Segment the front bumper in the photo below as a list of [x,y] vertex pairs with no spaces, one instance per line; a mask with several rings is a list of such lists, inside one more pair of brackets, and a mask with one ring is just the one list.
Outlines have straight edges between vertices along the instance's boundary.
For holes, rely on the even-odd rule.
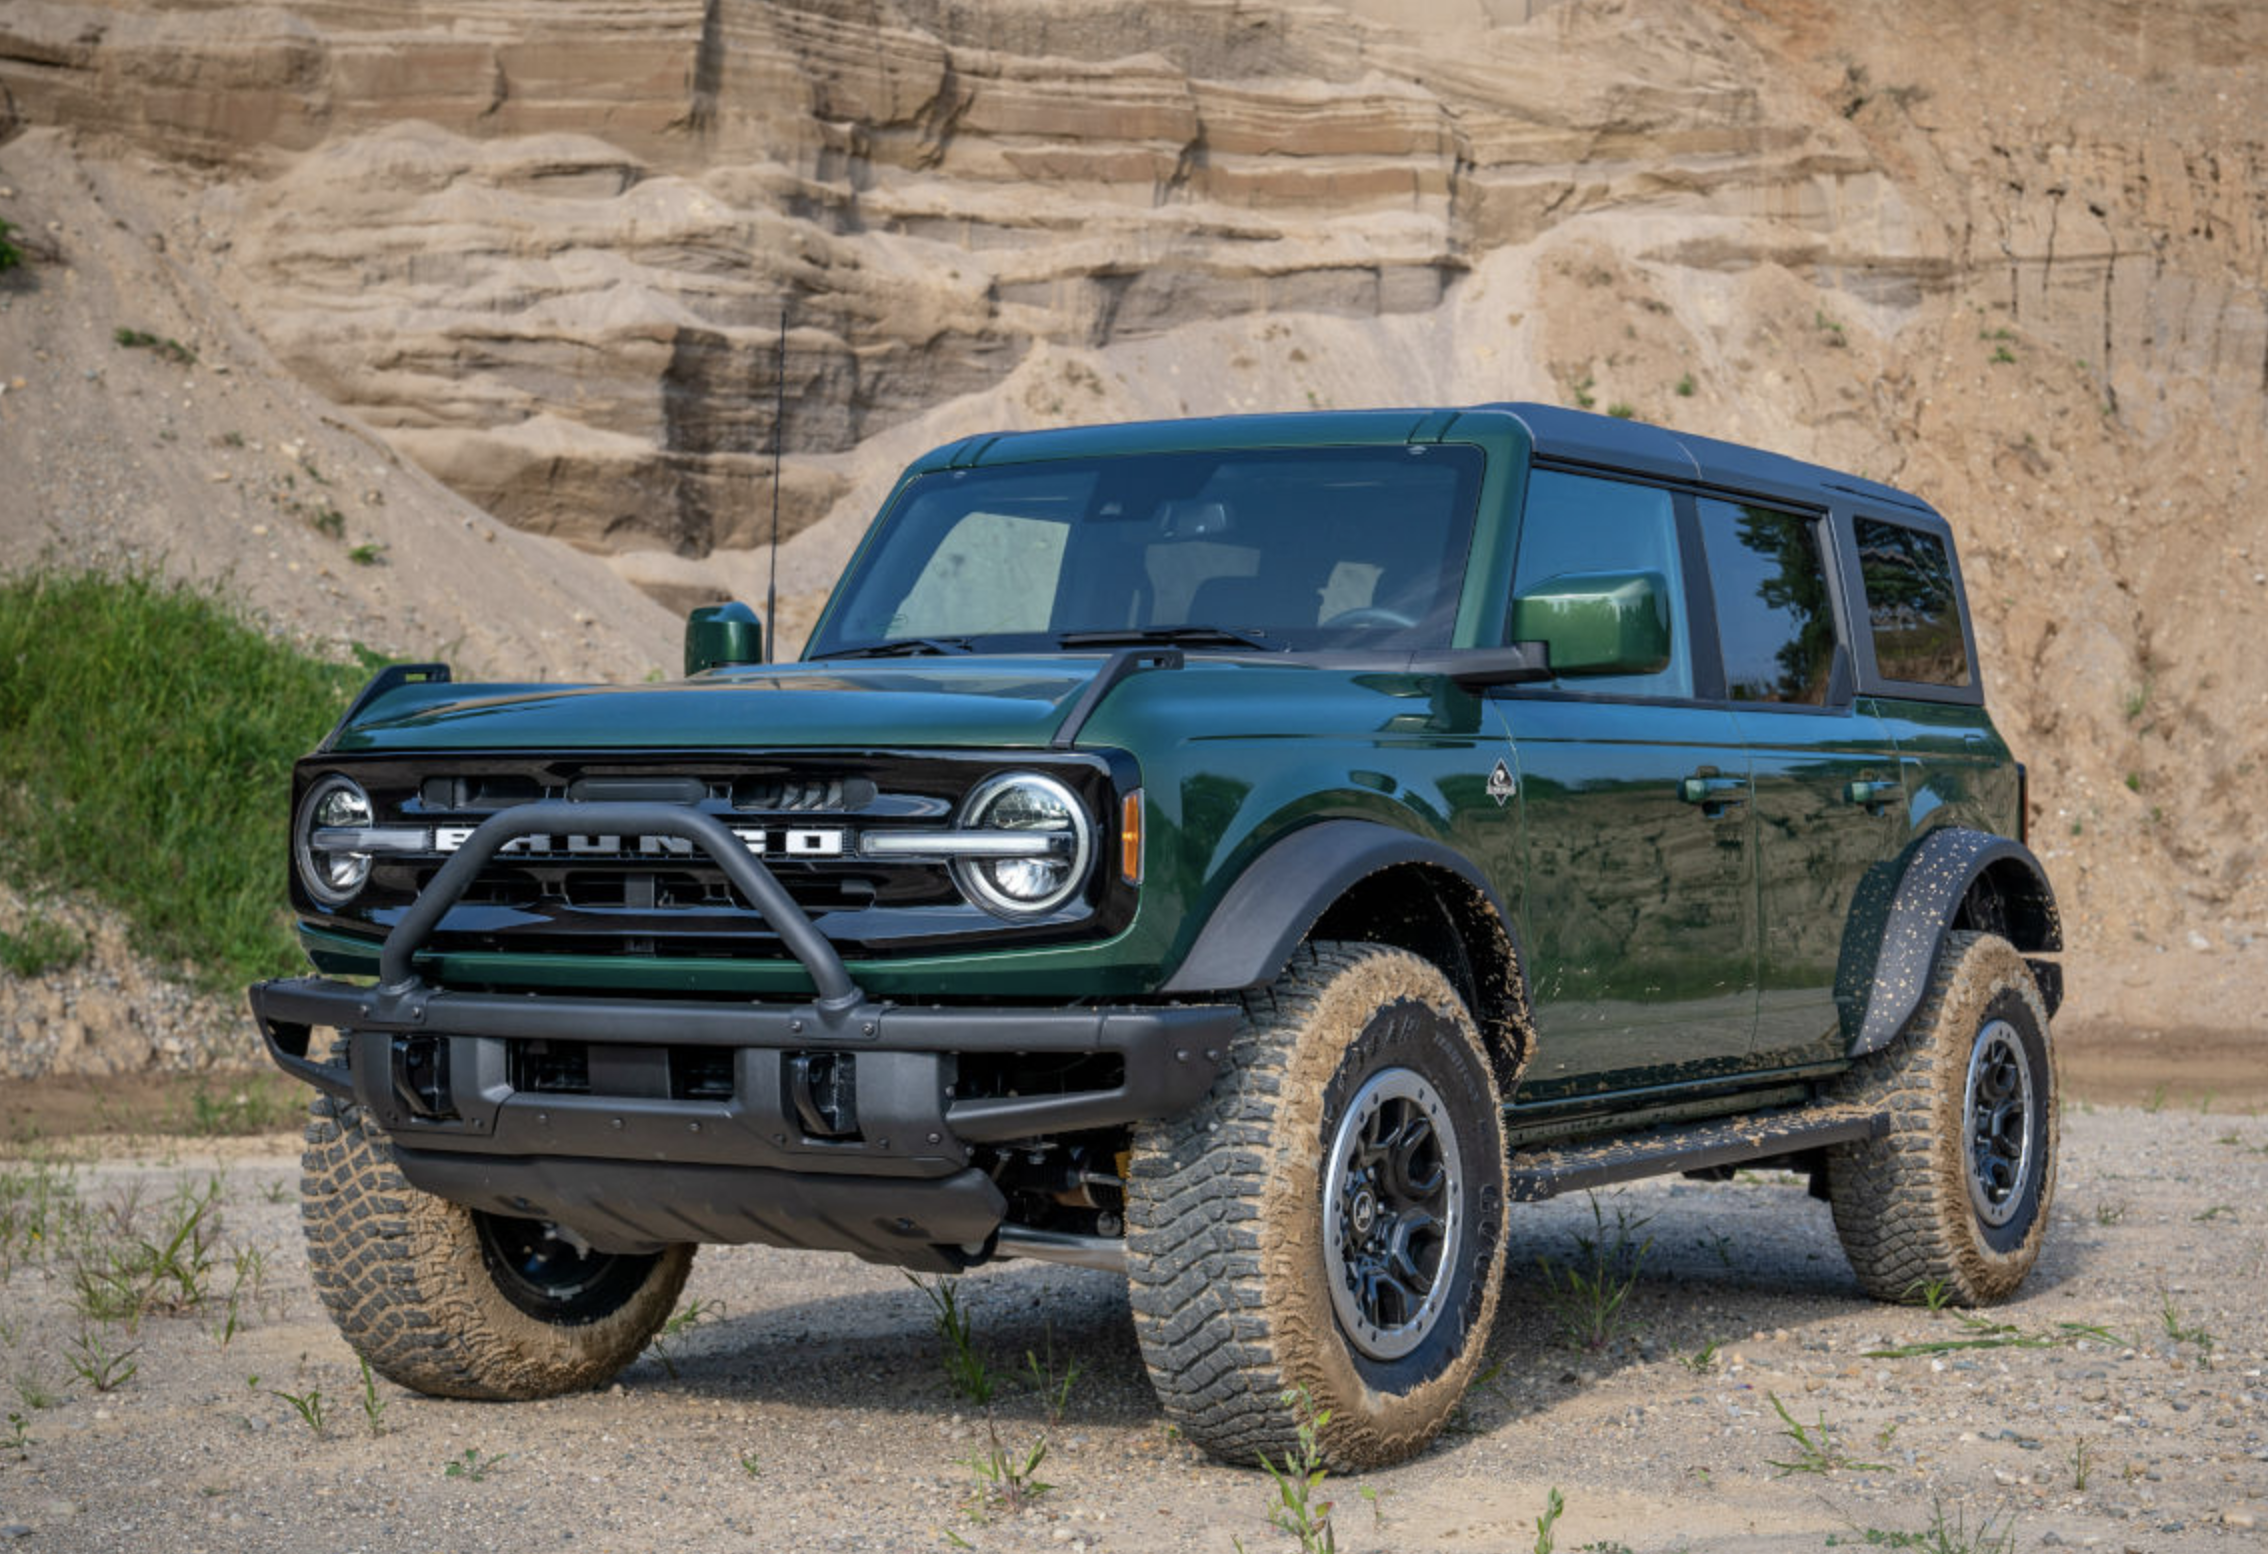
[[[565,1225],[602,1250],[638,1251],[687,1240],[833,1248],[900,1265],[955,1268],[980,1254],[1007,1214],[1005,1197],[974,1161],[974,1147],[1170,1116],[1194,1104],[1211,1084],[1240,1012],[1232,1005],[1035,1008],[912,1007],[868,1000],[800,914],[779,925],[820,992],[797,1005],[505,994],[427,988],[414,971],[416,949],[484,857],[523,831],[559,821],[532,804],[486,821],[389,936],[377,988],[312,977],[257,984],[249,996],[270,1057],[289,1074],[365,1109],[388,1133],[411,1184],[462,1205]],[[794,911],[767,872],[723,827],[694,812],[593,814],[668,806],[577,806],[576,823],[645,834],[672,830],[712,853],[762,911]],[[1104,1060],[1076,1065],[1093,1087],[1023,1094],[959,1094],[963,1062],[1009,1056]],[[575,1046],[581,1087],[571,1093],[526,1082],[530,1044]],[[813,1066],[854,1087],[855,1115],[815,1112]],[[316,1028],[349,1033],[342,1061],[312,1051]]]

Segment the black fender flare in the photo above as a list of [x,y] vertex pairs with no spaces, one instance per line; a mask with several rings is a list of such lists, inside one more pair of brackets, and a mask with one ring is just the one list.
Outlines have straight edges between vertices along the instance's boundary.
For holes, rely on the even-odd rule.
[[1240,991],[1273,983],[1316,922],[1349,889],[1366,877],[1397,865],[1422,864],[1448,871],[1479,892],[1503,923],[1509,940],[1513,922],[1496,890],[1466,856],[1440,843],[1373,821],[1337,819],[1301,827],[1268,847],[1230,885],[1162,992],[1178,995]]
[[[1949,825],[1928,832],[1897,858],[1873,866],[1861,882],[1846,925],[1834,992],[1853,1058],[1882,1050],[1903,1034],[1925,995],[1944,936],[1978,879],[1992,875],[2006,920],[2001,926],[2019,951],[2053,953],[2062,949],[2060,918],[2052,887],[2036,857],[2017,840]],[[2033,960],[2032,967],[2051,1014],[2061,1002],[2060,966]]]

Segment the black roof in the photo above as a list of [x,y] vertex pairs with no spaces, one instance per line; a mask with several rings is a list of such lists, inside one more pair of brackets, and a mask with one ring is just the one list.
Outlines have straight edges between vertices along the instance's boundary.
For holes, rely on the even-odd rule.
[[1935,510],[1919,498],[1879,482],[1747,446],[1678,432],[1650,424],[1537,403],[1505,402],[1473,407],[1512,414],[1527,428],[1538,458],[1622,470],[1817,505],[1832,499],[1829,492],[1865,500],[1936,518]]

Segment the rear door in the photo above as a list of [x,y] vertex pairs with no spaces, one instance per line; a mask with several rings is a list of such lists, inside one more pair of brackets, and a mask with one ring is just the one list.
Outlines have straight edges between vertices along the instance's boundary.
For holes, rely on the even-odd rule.
[[1834,994],[1843,933],[1867,870],[1893,856],[1906,832],[1906,799],[1896,747],[1884,722],[1854,700],[1853,660],[1834,575],[1835,553],[1824,515],[1704,495],[1696,500],[1727,698],[1744,744],[1752,780],[1761,933],[1757,1024],[1748,1067],[1762,1071],[1835,1059],[1844,1048]]
[[1680,499],[1657,485],[1540,467],[1530,476],[1515,564],[1514,596],[1567,573],[1654,571],[1670,584],[1673,624],[1671,661],[1653,674],[1575,678],[1498,693],[1495,699],[1514,746],[1526,849],[1522,931],[1538,1027],[1537,1054],[1516,1095],[1522,1104],[1736,1072],[1748,1058],[1755,1011],[1757,903],[1748,761],[1734,712],[1696,697],[1696,650],[1687,602],[1704,590]]

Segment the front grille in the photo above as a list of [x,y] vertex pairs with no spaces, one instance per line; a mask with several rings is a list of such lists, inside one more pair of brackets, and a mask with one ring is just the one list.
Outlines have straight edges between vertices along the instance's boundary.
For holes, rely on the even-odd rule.
[[[331,912],[306,899],[295,881],[293,902],[309,920],[381,934],[432,881],[458,839],[500,810],[539,800],[679,802],[719,820],[757,853],[794,902],[846,956],[932,953],[977,944],[1044,942],[1117,931],[1131,916],[1133,890],[1099,867],[1086,898],[1037,923],[1005,923],[967,902],[943,860],[916,856],[862,857],[859,839],[879,832],[948,829],[973,787],[1005,769],[1044,769],[1071,785],[1101,824],[1117,814],[1117,793],[1133,785],[1130,762],[1122,779],[1107,756],[1034,757],[1022,751],[955,754],[795,753],[757,757],[730,753],[318,758],[302,764],[302,785],[324,770],[347,772],[369,792],[377,824],[427,827],[438,838],[432,852],[377,855],[369,885],[348,907]],[[704,853],[677,839],[611,836],[595,833],[523,839],[492,858],[428,942],[435,952],[504,951],[659,957],[765,959],[788,955],[778,936]]]

